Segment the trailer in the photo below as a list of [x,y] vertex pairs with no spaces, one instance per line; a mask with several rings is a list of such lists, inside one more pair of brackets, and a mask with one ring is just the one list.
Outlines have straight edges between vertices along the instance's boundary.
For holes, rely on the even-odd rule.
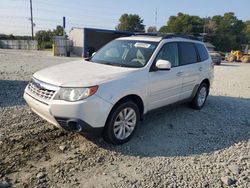
[[75,54],[84,58],[90,57],[93,53],[97,51],[103,46],[109,42],[117,38],[121,37],[130,36],[134,34],[133,32],[122,31],[110,30],[103,29],[89,28],[79,28],[73,27],[70,31],[69,35],[69,39],[73,42],[72,52]]

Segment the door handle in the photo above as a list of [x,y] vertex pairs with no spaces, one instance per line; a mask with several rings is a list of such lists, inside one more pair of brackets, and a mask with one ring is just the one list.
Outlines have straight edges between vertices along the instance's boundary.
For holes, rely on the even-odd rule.
[[183,72],[181,71],[177,73],[176,76],[182,76],[183,74]]
[[200,68],[197,70],[202,71],[202,67],[198,67]]

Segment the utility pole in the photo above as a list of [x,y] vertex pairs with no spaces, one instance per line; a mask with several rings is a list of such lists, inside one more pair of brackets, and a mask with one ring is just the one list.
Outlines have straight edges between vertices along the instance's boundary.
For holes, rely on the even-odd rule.
[[202,36],[203,34],[202,41],[204,42],[205,33],[206,29],[205,26],[206,28],[206,21],[207,17],[204,18],[203,28],[203,32]]
[[63,36],[65,39],[65,33],[66,23],[66,19],[64,15],[63,18]]
[[31,22],[31,27],[32,37],[32,41],[34,38],[34,27],[33,29],[34,25],[33,20],[33,15],[32,4],[32,0],[30,0],[30,6],[31,16],[31,20],[30,18]]
[[157,29],[157,22],[158,12],[156,7],[155,18],[155,26]]

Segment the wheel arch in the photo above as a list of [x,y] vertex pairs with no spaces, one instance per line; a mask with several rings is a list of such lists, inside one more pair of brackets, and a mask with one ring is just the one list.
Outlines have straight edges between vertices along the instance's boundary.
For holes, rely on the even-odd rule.
[[144,103],[142,99],[139,95],[135,94],[131,94],[124,96],[121,98],[116,102],[115,103],[110,112],[109,115],[110,117],[110,115],[115,108],[122,103],[126,101],[132,101],[138,106],[140,114],[140,120],[142,120],[144,112],[144,107],[145,109]]
[[210,88],[210,82],[208,78],[206,78],[202,80],[201,83],[196,85],[193,90],[191,98],[192,100],[194,98],[198,90],[198,89],[202,83],[206,83],[208,87],[208,92],[207,96],[209,94]]
[[201,86],[202,83],[206,83],[208,87],[208,91],[210,88],[210,83],[209,78],[208,80],[207,78],[203,80],[200,84]]

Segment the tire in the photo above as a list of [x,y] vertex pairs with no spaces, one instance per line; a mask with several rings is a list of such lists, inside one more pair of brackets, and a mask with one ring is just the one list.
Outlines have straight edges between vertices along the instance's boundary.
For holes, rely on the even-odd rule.
[[[140,114],[138,106],[133,102],[131,101],[126,101],[114,107],[111,112],[106,123],[104,131],[104,138],[106,141],[111,143],[117,145],[123,144],[129,141],[133,135],[137,127],[140,118]],[[126,119],[126,115],[127,117],[128,115],[127,120]]]
[[248,56],[243,56],[242,58],[242,62],[245,63],[249,63],[250,61],[250,57]]
[[235,56],[231,54],[231,56],[230,54],[227,59],[229,62],[233,62],[237,59],[236,58]]
[[216,62],[215,65],[221,65],[221,60],[220,62]]
[[208,85],[207,84],[203,82],[199,87],[194,98],[193,99],[190,103],[190,106],[195,109],[198,110],[202,109],[205,104],[209,91]]

